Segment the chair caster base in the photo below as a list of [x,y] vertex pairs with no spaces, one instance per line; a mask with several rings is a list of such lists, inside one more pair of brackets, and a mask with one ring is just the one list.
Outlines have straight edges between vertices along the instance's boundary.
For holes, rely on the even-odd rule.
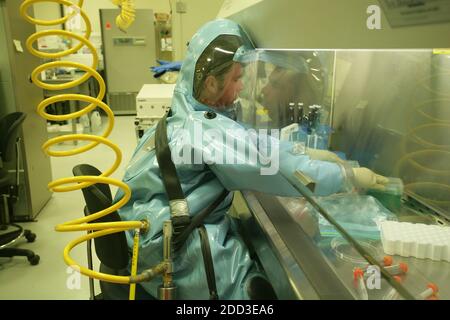
[[28,260],[31,265],[36,265],[38,264],[40,260],[40,256],[35,254],[33,256],[29,257],[27,257]]
[[24,235],[27,241],[27,242],[31,243],[35,241],[36,237],[37,237],[35,233],[33,233],[29,230],[25,230],[25,231]]

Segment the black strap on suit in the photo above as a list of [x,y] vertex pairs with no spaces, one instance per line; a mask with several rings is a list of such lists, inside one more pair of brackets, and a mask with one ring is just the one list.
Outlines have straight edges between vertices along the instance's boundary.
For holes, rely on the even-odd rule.
[[[205,218],[219,206],[230,192],[224,190],[210,205],[199,213],[191,220],[189,215],[182,217],[171,216],[172,223],[174,231],[173,238],[173,245],[175,253],[181,248],[193,230],[199,227],[199,233],[201,241],[202,252],[209,291],[210,295],[210,299],[218,299],[213,261],[210,247],[206,229],[203,224]],[[185,198],[177,172],[175,165],[172,160],[170,148],[168,143],[167,130],[167,117],[172,115],[169,113],[158,122],[155,134],[155,142],[156,156],[166,191],[169,201],[176,200],[185,200]]]
[[156,132],[155,145],[157,161],[161,172],[162,178],[169,200],[185,199],[177,173],[176,169],[171,157],[171,152],[168,144],[167,129],[166,118],[167,120],[167,114],[158,122]]

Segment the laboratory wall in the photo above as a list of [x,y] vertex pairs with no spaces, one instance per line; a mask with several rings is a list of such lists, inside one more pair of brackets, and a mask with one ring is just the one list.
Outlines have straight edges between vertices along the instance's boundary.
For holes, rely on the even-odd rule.
[[[99,13],[99,9],[114,8],[118,8],[109,0],[86,0],[83,4],[83,8],[89,17],[92,23],[93,33],[101,33]],[[38,3],[34,5],[35,17],[45,20],[52,19],[59,17],[61,13],[60,4],[56,3],[44,2],[42,3]],[[169,0],[134,0],[136,8],[147,9],[152,9],[156,12],[161,12],[170,13],[170,5]],[[47,29],[50,27],[40,26],[36,26],[37,30]]]
[[205,23],[216,18],[224,1],[225,0],[184,0],[185,6],[185,13],[178,13],[175,1],[172,1],[173,5],[173,15],[172,22],[174,49],[174,60],[181,60],[183,59],[187,49],[187,44],[198,29]]
[[[200,27],[206,22],[215,18],[218,14],[224,0],[186,0],[182,1],[168,0],[134,0],[136,8],[145,9],[151,9],[156,13],[170,13],[172,10],[172,28],[174,52],[173,57],[174,60],[182,60],[186,52],[186,44]],[[93,36],[99,36],[101,32],[99,13],[99,9],[117,8],[110,0],[88,0],[84,2],[83,7],[91,21],[93,30]],[[48,19],[59,17],[60,13],[60,9],[59,4],[47,3],[48,2],[35,5],[35,14],[37,18]],[[37,30],[47,29],[49,27],[36,26]],[[181,5],[176,4],[181,1]]]
[[[89,17],[91,21],[94,33],[100,33],[101,31],[99,13],[99,9],[118,8],[109,0],[88,0],[84,2],[83,7]],[[160,12],[165,13],[170,13],[170,7],[169,0],[134,0],[135,7],[139,9],[152,9],[156,13]]]

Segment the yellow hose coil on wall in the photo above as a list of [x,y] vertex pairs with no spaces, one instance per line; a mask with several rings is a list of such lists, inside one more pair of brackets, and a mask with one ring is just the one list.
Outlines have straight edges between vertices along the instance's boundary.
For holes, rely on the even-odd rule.
[[[47,26],[59,25],[64,23],[75,15],[80,14],[86,24],[86,33],[82,36],[66,30],[48,30],[37,32],[29,37],[26,42],[27,49],[34,55],[40,58],[51,59],[57,59],[75,53],[85,45],[93,54],[93,64],[89,67],[79,63],[64,61],[55,61],[42,64],[33,71],[31,77],[34,84],[46,90],[62,90],[74,87],[93,77],[98,81],[100,90],[97,97],[93,97],[79,94],[62,94],[53,96],[42,101],[36,108],[40,116],[48,120],[61,121],[79,118],[99,107],[105,112],[108,118],[108,126],[100,136],[85,134],[72,134],[49,139],[42,147],[47,156],[62,157],[76,155],[92,149],[99,144],[107,145],[114,151],[116,158],[112,166],[99,176],[80,176],[60,179],[50,182],[48,188],[54,192],[65,192],[83,189],[97,183],[110,184],[122,189],[124,193],[123,198],[109,208],[82,218],[66,222],[55,227],[55,230],[63,232],[74,231],[94,231],[70,242],[64,249],[64,260],[70,266],[75,266],[80,273],[93,278],[109,282],[125,284],[130,284],[130,276],[119,276],[96,272],[81,266],[70,257],[70,251],[77,245],[85,241],[110,234],[128,230],[145,229],[149,227],[146,221],[137,221],[102,223],[88,223],[117,210],[126,204],[131,196],[131,190],[125,183],[108,177],[119,167],[122,157],[121,152],[117,145],[107,139],[114,126],[114,116],[112,111],[102,100],[106,91],[105,82],[96,70],[98,63],[98,56],[95,48],[89,40],[91,32],[91,24],[86,14],[81,8],[84,0],[79,0],[77,4],[64,0],[24,0],[20,9],[21,16],[32,24]],[[52,2],[73,8],[73,13],[60,19],[48,21],[39,20],[32,17],[27,12],[29,7],[40,2]],[[62,84],[50,84],[40,81],[39,76],[44,70],[58,67],[71,67],[85,71],[84,75],[78,79]],[[47,53],[36,50],[33,45],[38,39],[47,36],[59,36],[79,41],[77,45],[70,49],[56,53]],[[90,104],[79,111],[63,115],[51,115],[46,112],[46,107],[54,103],[68,100],[88,102]],[[121,24],[121,29],[129,26],[134,19],[134,9],[131,1],[120,1],[122,6],[122,12],[118,19]],[[88,141],[88,144],[68,151],[59,151],[51,150],[52,146],[62,142],[79,140]],[[137,252],[133,253],[133,264],[137,263]],[[134,298],[134,293],[130,290],[130,299]],[[132,269],[136,272],[135,264]]]

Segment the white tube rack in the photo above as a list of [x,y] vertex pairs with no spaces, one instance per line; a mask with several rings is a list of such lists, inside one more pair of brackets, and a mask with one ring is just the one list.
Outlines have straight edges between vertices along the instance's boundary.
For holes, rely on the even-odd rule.
[[381,236],[384,252],[390,255],[399,255],[405,257],[414,257],[422,259],[429,259],[437,261],[443,260],[450,262],[450,227],[446,226],[418,224],[404,222],[388,221],[383,221],[381,224]]

